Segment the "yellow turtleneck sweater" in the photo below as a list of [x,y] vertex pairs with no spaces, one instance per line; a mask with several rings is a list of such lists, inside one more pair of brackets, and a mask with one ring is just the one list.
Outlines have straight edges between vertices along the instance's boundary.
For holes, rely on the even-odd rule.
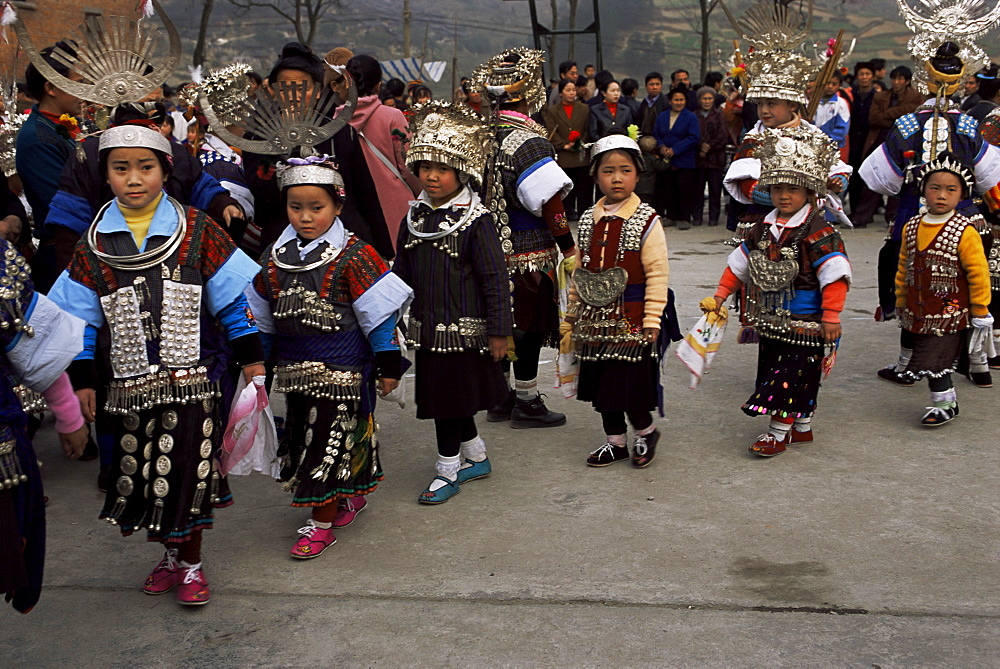
[[123,206],[120,202],[116,203],[134,237],[137,249],[141,250],[148,233],[154,214],[163,197],[162,191],[154,201],[142,208],[131,208]]

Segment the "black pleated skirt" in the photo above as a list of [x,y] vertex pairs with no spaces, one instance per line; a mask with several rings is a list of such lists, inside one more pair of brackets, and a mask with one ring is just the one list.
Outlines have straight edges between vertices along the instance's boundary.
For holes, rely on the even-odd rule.
[[415,398],[418,419],[447,419],[469,417],[482,410],[488,410],[505,399],[509,391],[509,385],[505,377],[500,363],[493,361],[491,356],[477,351],[466,351],[451,353],[438,353],[417,349],[415,356]]
[[619,360],[581,361],[578,380],[577,395],[578,400],[591,402],[595,410],[601,412],[642,411],[651,411],[657,408],[659,389],[659,358],[654,355],[652,346],[645,346],[640,360],[633,362]]

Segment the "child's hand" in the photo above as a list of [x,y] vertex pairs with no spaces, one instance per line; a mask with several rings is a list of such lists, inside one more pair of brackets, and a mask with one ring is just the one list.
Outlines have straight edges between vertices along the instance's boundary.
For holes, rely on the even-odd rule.
[[253,376],[266,376],[266,370],[264,364],[256,363],[243,367],[243,375],[245,380],[248,385],[253,384]]
[[828,323],[822,322],[821,326],[824,342],[830,344],[836,341],[842,335],[842,329],[840,323]]
[[644,339],[648,342],[655,342],[659,335],[659,328],[644,328],[643,333]]
[[92,423],[95,421],[96,409],[96,394],[94,389],[90,388],[85,388],[74,392],[80,401],[81,411],[87,423]]
[[718,314],[725,301],[725,299],[717,296],[713,296],[713,297],[715,303],[714,312]]
[[505,336],[494,336],[492,335],[488,337],[490,354],[495,362],[499,362],[507,355],[508,349],[508,338]]
[[835,194],[839,194],[843,188],[843,184],[841,179],[832,177],[827,179],[827,186],[829,191]]
[[377,388],[380,396],[385,397],[399,386],[400,380],[391,378],[379,377],[377,380]]
[[76,460],[82,455],[88,441],[89,429],[86,425],[82,425],[78,430],[68,433],[60,433],[59,438],[62,449],[69,458]]

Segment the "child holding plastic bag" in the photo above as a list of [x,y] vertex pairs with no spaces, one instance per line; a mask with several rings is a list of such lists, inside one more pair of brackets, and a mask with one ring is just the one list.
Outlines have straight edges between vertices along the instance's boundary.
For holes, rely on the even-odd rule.
[[275,243],[264,252],[261,271],[247,295],[262,332],[273,333],[277,356],[274,391],[287,393],[286,430],[280,453],[287,460],[282,472],[286,489],[293,492],[292,506],[312,508],[311,516],[289,553],[294,559],[316,558],[337,541],[333,530],[349,525],[366,504],[366,498],[383,478],[373,415],[376,398],[376,380],[379,394],[385,395],[396,387],[402,374],[402,358],[395,334],[398,318],[412,297],[412,290],[392,272],[373,247],[348,232],[338,217],[345,203],[344,181],[326,156],[305,159],[291,158],[277,166],[277,177],[289,224]]
[[[101,518],[119,527],[125,537],[144,527],[150,540],[164,544],[166,553],[145,581],[144,592],[155,596],[177,588],[177,601],[183,605],[205,605],[211,596],[201,562],[202,531],[212,527],[213,509],[233,504],[225,479],[218,471],[215,453],[221,438],[220,379],[227,369],[215,353],[227,340],[247,379],[264,373],[262,345],[243,293],[259,266],[235,246],[223,229],[203,212],[182,206],[162,191],[172,169],[170,142],[153,127],[140,121],[110,128],[100,136],[100,165],[116,198],[103,207],[48,296],[58,305],[87,322],[83,351],[68,369],[86,418],[93,421],[96,408],[97,360],[114,372],[105,406],[115,438],[111,480]],[[110,350],[98,345],[98,331],[104,331]]]

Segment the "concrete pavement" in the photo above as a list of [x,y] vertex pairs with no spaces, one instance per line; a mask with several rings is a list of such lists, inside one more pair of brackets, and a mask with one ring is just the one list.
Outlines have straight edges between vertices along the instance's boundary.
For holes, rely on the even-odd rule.
[[[423,507],[414,501],[433,474],[433,426],[413,418],[413,408],[379,407],[386,480],[354,525],[338,533],[339,543],[315,561],[293,562],[286,553],[308,513],[288,507],[288,495],[263,475],[231,480],[237,505],[217,513],[216,529],[206,534],[205,563],[214,601],[199,610],[183,610],[169,597],[143,596],[139,587],[161,552],[138,536],[126,540],[96,518],[102,501],[93,484],[98,465],[65,461],[49,429],[38,441],[50,503],[47,585],[38,608],[28,616],[0,612],[0,654],[6,666],[284,666],[537,665],[574,666],[995,666],[1000,664],[1000,569],[998,565],[998,388],[982,389],[957,378],[961,416],[938,431],[917,426],[928,397],[925,384],[907,390],[879,381],[873,372],[894,358],[898,332],[894,324],[874,324],[875,262],[883,231],[872,229],[844,233],[856,277],[844,314],[844,340],[835,369],[820,393],[815,442],[767,461],[747,454],[746,447],[767,426],[765,418],[749,419],[738,408],[751,392],[756,350],[736,344],[733,326],[709,376],[697,390],[687,390],[687,370],[673,357],[665,380],[667,413],[657,460],[645,471],[624,463],[600,470],[584,466],[586,453],[601,443],[600,419],[588,406],[549,390],[549,405],[570,415],[565,428],[520,431],[478,420],[494,466],[493,477],[465,485],[461,494],[440,507]],[[683,328],[694,324],[699,299],[712,293],[729,249],[722,228],[696,228],[684,232],[668,229],[672,280]]]

